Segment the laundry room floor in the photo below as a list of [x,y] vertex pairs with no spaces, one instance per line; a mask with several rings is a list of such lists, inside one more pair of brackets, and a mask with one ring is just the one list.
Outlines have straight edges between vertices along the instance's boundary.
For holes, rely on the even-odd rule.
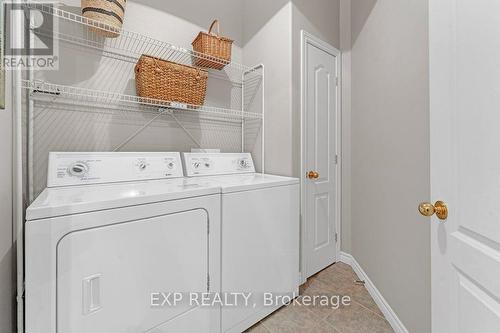
[[390,333],[394,332],[382,313],[373,300],[364,286],[354,283],[359,279],[350,266],[342,263],[336,263],[308,279],[307,283],[301,287],[301,297],[305,295],[350,296],[352,302],[347,306],[341,306],[337,309],[327,306],[308,306],[302,305],[297,302],[282,308],[245,332],[250,333],[358,333]]

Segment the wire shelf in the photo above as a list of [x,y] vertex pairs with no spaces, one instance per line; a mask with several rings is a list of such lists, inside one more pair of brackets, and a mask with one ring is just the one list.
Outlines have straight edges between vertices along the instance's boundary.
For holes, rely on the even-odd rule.
[[[36,36],[44,35],[54,39],[59,71],[32,71],[16,84],[27,92],[21,95],[27,106],[26,119],[28,196],[31,200],[45,185],[46,175],[36,171],[46,169],[48,152],[56,150],[73,151],[113,151],[128,150],[141,151],[159,150],[189,151],[191,147],[206,148],[216,147],[228,152],[245,151],[256,154],[256,166],[261,172],[265,171],[265,141],[264,64],[251,67],[233,61],[229,62],[190,50],[190,45],[183,47],[158,39],[127,30],[127,22],[117,38],[107,38],[98,33],[96,29],[112,32],[117,32],[114,27],[80,16],[80,7],[33,2],[23,4],[54,17],[54,29],[44,30],[44,26],[26,26],[26,29],[36,29]],[[188,105],[179,103],[135,96],[134,81],[134,66],[143,54],[194,67],[200,63],[216,63],[226,65],[222,70],[208,69],[209,79],[206,102],[207,106]],[[35,38],[31,41],[35,46],[39,39]]]
[[44,32],[42,28],[37,27],[37,34],[48,34],[59,40],[101,51],[106,56],[136,63],[139,57],[143,54],[186,65],[196,67],[195,63],[213,63],[225,65],[224,70],[209,70],[213,76],[225,77],[234,82],[241,83],[244,74],[253,71],[252,67],[234,62],[228,62],[222,59],[176,46],[170,43],[152,38],[141,34],[123,29],[119,30],[120,34],[118,38],[105,38],[94,30],[98,29],[109,32],[117,32],[116,28],[65,10],[47,4],[30,2],[26,5],[35,8],[39,11],[49,14],[59,19],[59,29]]
[[112,105],[115,107],[122,107],[129,111],[133,110],[142,111],[145,109],[153,110],[156,112],[164,112],[168,110],[173,112],[178,111],[186,112],[184,111],[195,112],[208,116],[212,115],[225,118],[242,120],[247,119],[262,119],[262,114],[230,109],[221,108],[217,107],[193,105],[141,97],[113,92],[109,92],[70,86],[59,85],[41,81],[21,80],[21,87],[29,90],[31,97],[51,98],[55,101],[58,99],[68,99],[85,103],[92,103],[93,107],[101,105],[103,106]]

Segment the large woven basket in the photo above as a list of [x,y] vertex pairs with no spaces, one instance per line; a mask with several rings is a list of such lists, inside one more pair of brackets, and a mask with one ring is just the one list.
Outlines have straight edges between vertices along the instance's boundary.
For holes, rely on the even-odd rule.
[[[201,53],[207,56],[206,58],[200,57],[195,59],[195,65],[201,67],[217,69],[222,69],[230,62],[233,40],[220,36],[219,25],[218,20],[215,20],[210,27],[208,33],[200,32],[192,44],[194,51]],[[217,28],[217,32],[215,35],[212,31],[215,26]]]
[[126,0],[81,0],[82,14],[86,18],[96,21],[106,29],[101,29],[97,27],[90,26],[89,29],[101,35],[114,38],[119,36],[122,26],[125,13]]
[[208,75],[207,71],[145,55],[142,55],[135,66],[136,91],[138,96],[199,106],[204,104],[206,92]]

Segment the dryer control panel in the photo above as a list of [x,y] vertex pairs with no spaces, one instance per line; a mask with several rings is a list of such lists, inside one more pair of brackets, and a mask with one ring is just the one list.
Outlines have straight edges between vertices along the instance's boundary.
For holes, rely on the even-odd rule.
[[185,175],[189,177],[231,174],[255,173],[255,168],[252,157],[250,153],[183,153],[183,157],[185,170]]
[[72,185],[95,184],[145,180],[174,178],[183,177],[182,165],[180,155],[180,153],[155,153],[103,152],[90,152],[86,153],[76,152],[50,152],[49,157],[47,187],[72,186]]

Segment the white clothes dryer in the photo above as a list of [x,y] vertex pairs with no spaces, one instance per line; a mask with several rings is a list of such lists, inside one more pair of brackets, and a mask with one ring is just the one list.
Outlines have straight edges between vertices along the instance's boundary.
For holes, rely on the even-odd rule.
[[51,153],[48,172],[48,186],[27,210],[25,234],[26,240],[26,333],[68,333],[153,332],[157,333],[176,332],[220,332],[220,308],[203,308],[185,303],[175,306],[156,308],[151,304],[152,294],[160,292],[220,292],[220,189],[209,184],[184,180],[179,153]]

